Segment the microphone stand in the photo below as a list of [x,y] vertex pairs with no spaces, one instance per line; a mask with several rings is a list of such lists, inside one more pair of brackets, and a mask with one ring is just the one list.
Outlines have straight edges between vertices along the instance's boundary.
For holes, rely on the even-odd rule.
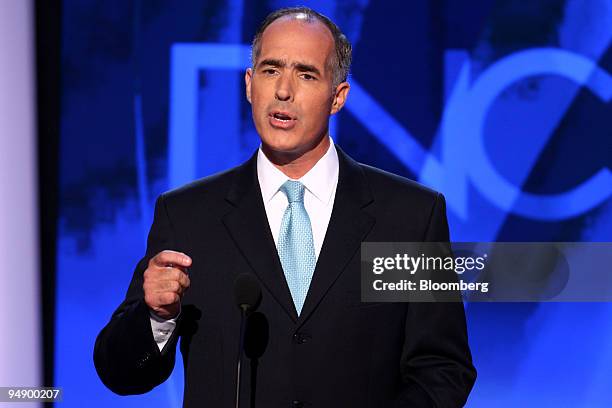
[[246,316],[249,305],[245,304],[240,305],[241,311],[240,333],[239,342],[239,346],[237,362],[236,385],[235,408],[240,408],[240,397],[241,375],[241,366],[242,356],[244,348],[245,326],[246,320]]
[[261,298],[261,288],[258,281],[252,276],[247,273],[242,273],[234,280],[234,286],[235,304],[240,308],[241,312],[240,329],[239,346],[237,358],[236,383],[235,408],[240,408],[240,402],[241,374],[242,356],[244,351],[245,331],[246,321],[247,315],[250,309],[256,307]]

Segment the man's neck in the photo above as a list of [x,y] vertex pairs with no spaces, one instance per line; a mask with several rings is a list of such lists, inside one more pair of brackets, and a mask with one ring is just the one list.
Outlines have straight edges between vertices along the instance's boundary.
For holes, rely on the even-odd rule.
[[313,168],[316,164],[326,153],[330,146],[329,136],[327,133],[315,147],[302,153],[289,153],[273,151],[262,145],[262,150],[271,163],[288,177],[295,180],[301,178]]

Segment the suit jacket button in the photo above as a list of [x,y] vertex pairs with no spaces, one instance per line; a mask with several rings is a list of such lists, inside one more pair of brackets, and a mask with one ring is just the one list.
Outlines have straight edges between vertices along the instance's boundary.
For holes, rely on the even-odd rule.
[[304,403],[303,402],[298,400],[293,400],[291,406],[293,408],[302,408],[304,407]]

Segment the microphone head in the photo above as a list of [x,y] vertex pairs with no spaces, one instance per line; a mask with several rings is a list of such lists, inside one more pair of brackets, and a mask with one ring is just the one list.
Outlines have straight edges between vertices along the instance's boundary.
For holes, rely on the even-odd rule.
[[245,311],[256,307],[261,298],[261,288],[259,283],[255,277],[251,274],[246,273],[242,273],[234,280],[234,292],[236,305]]

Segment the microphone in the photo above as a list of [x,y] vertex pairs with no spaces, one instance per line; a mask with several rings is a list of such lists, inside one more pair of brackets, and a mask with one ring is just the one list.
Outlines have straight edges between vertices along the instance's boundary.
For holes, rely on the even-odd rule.
[[234,295],[236,304],[241,311],[239,346],[237,361],[236,384],[235,407],[239,408],[240,398],[241,361],[244,348],[245,326],[245,322],[247,313],[256,308],[261,299],[261,288],[258,281],[253,275],[246,273],[242,273],[234,280]]
[[261,288],[259,283],[253,275],[246,273],[242,273],[234,280],[234,292],[236,305],[244,312],[256,307],[261,298]]

